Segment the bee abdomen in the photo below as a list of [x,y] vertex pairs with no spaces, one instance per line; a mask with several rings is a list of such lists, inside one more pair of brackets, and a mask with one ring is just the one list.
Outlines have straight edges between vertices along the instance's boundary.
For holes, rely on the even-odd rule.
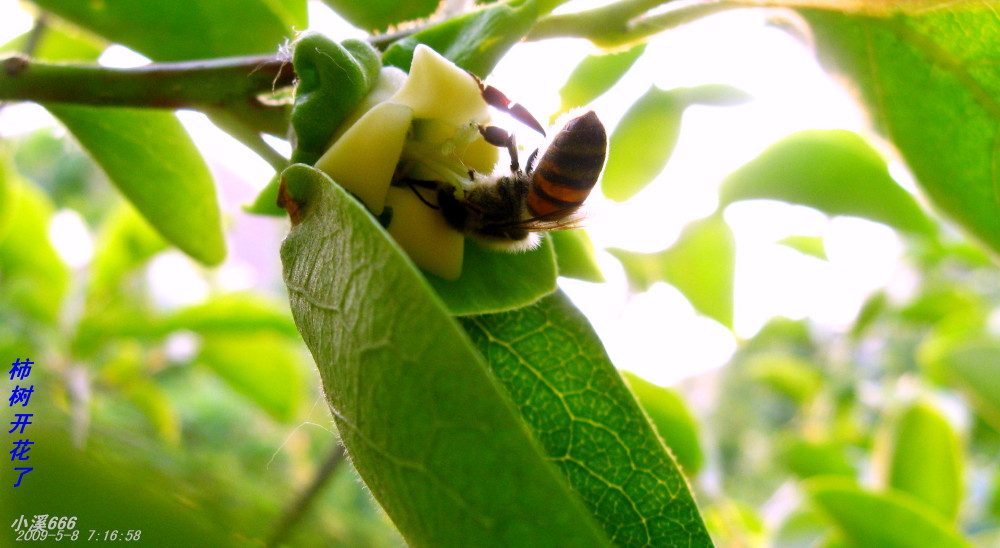
[[605,161],[607,142],[605,129],[594,112],[591,111],[568,122],[554,139],[540,159],[532,175],[532,183],[527,202],[530,213],[536,217],[580,206],[586,199],[597,181]]

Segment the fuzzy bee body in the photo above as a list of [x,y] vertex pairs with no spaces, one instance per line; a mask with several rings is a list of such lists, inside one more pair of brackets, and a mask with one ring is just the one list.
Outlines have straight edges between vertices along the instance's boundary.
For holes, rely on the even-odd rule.
[[437,190],[438,205],[446,221],[453,227],[494,247],[515,251],[529,249],[539,244],[538,232],[576,228],[578,219],[575,214],[595,186],[604,164],[607,146],[606,131],[594,112],[590,111],[569,121],[554,137],[533,163],[538,151],[532,155],[525,171],[520,170],[511,138],[501,130],[507,140],[495,139],[489,142],[512,150],[511,173],[489,176],[474,174],[470,183],[460,191],[447,184]]
[[545,217],[565,210],[571,213],[584,202],[595,185],[604,165],[607,147],[606,130],[592,110],[569,121],[555,137],[540,158],[533,171],[529,168],[531,179],[527,201],[527,208],[534,217]]

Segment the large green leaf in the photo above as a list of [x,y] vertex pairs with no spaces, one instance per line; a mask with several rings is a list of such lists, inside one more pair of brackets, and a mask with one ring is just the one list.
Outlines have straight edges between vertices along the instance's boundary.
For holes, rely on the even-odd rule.
[[163,237],[194,258],[208,265],[220,264],[225,255],[220,213],[215,190],[208,167],[179,121],[172,113],[126,108],[108,108],[58,105],[47,105],[48,109],[67,127],[94,158],[116,186]]
[[528,32],[539,15],[534,0],[515,0],[467,13],[420,31],[391,45],[383,56],[383,64],[396,66],[408,72],[416,44],[426,44],[462,68],[481,76],[487,75],[508,50]]
[[305,0],[215,0],[208,2],[193,0],[104,0],[97,2],[86,0],[33,0],[41,7],[58,15],[111,41],[125,45],[157,61],[165,61],[275,52],[284,41],[292,36],[292,25],[303,26]]
[[576,66],[565,83],[559,91],[561,102],[559,113],[563,113],[572,109],[586,105],[610,89],[632,66],[645,50],[645,43],[631,47],[624,51],[605,54],[588,55]]
[[995,251],[1000,249],[1000,206],[997,164],[1000,152],[996,144],[1000,135],[1000,73],[994,60],[1000,57],[1000,18],[994,6],[987,2],[960,2],[888,17],[865,17],[834,12],[805,10],[801,12],[811,24],[820,59],[828,69],[848,77],[870,111],[874,122],[895,143],[924,191],[936,205]]
[[532,306],[500,314],[463,318],[463,324],[547,451],[615,544],[625,546],[712,546],[711,541],[683,475],[609,359],[590,324],[562,293],[557,293]]
[[750,199],[773,199],[812,207],[831,215],[852,215],[884,223],[903,231],[924,235],[933,235],[936,229],[914,198],[891,178],[886,161],[859,135],[845,130],[807,130],[789,136],[768,147],[761,155],[728,176],[720,188],[720,198],[723,204]]
[[424,279],[367,211],[321,172],[296,164],[283,174],[288,195],[299,207],[296,222],[280,250],[293,313],[300,331],[319,368],[327,398],[343,440],[360,475],[409,543],[420,546],[601,546],[607,543],[588,513],[529,434],[500,385]]
[[385,31],[389,26],[399,23],[426,17],[434,12],[438,6],[440,0],[368,0],[364,2],[358,2],[354,0],[322,0],[332,8],[342,17],[355,26],[367,31]]
[[928,403],[918,402],[902,410],[887,434],[884,447],[886,463],[885,480],[888,486],[910,494],[924,501],[928,507],[938,510],[947,520],[952,521],[956,518],[963,493],[962,466],[962,453],[957,435],[945,417]]
[[911,497],[899,493],[878,494],[863,490],[851,481],[838,478],[818,478],[806,482],[806,490],[810,498],[834,524],[851,544],[858,547],[901,548],[972,548],[940,516]]
[[623,263],[631,288],[636,291],[646,291],[653,283],[664,281],[674,286],[683,293],[697,311],[731,328],[733,316],[733,292],[735,261],[735,241],[731,230],[720,216],[714,216],[688,224],[673,247],[654,253],[643,253],[614,248],[607,249]]

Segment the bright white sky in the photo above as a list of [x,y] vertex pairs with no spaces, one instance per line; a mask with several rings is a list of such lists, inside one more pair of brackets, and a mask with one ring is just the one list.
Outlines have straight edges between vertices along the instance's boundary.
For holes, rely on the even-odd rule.
[[[684,116],[682,135],[670,163],[656,182],[627,204],[604,203],[595,196],[590,234],[598,248],[617,247],[649,252],[669,247],[686,223],[710,214],[716,206],[716,187],[725,175],[753,157],[777,138],[806,128],[864,129],[864,119],[846,92],[823,75],[807,49],[788,34],[767,25],[765,9],[723,14],[661,35],[650,43],[644,56],[617,87],[591,105],[611,131],[628,106],[654,84],[662,88],[724,82],[749,92],[756,100],[738,107],[691,107]],[[560,284],[594,323],[616,365],[664,385],[725,364],[739,338],[751,337],[771,316],[808,317],[836,328],[846,326],[873,288],[906,285],[907,273],[899,264],[903,246],[890,228],[850,217],[830,220],[812,209],[773,202],[746,202],[729,207],[725,216],[738,238],[735,334],[713,321],[697,315],[679,292],[663,283],[640,295],[629,295],[621,267],[610,255],[599,251],[599,261],[610,283],[602,285],[563,279]],[[487,80],[544,120],[558,108],[558,90],[578,61],[596,50],[586,41],[567,39],[517,45]],[[184,112],[181,116],[215,169],[232,171],[257,188],[266,183],[272,173],[267,164],[197,114]],[[158,300],[176,306],[178,294],[197,300],[209,289],[189,260],[175,252],[157,258],[149,274]],[[51,233],[64,257],[73,265],[85,266],[93,247],[77,214],[62,211],[54,220]],[[40,107],[21,105],[0,111],[0,136],[17,134],[54,123]],[[213,276],[235,290],[252,286],[257,278],[250,261],[235,254]],[[310,2],[311,28],[340,39],[359,35],[319,2]],[[0,0],[0,44],[30,28],[31,21],[14,0]],[[811,258],[773,242],[790,234],[824,236],[830,261]],[[143,63],[143,58],[121,47],[100,60],[108,65],[125,66]],[[517,135],[526,148],[534,146],[530,129]],[[601,2],[569,3],[564,9],[575,10]],[[246,215],[234,203],[227,213],[234,217]]]

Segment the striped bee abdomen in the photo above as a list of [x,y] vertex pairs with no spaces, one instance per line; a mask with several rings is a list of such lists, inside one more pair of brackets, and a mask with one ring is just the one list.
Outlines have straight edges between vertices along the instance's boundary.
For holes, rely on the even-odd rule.
[[607,146],[606,131],[594,112],[590,111],[569,121],[555,137],[542,155],[531,175],[531,184],[527,200],[527,207],[532,216],[539,217],[578,207],[585,201],[597,181],[605,162]]

